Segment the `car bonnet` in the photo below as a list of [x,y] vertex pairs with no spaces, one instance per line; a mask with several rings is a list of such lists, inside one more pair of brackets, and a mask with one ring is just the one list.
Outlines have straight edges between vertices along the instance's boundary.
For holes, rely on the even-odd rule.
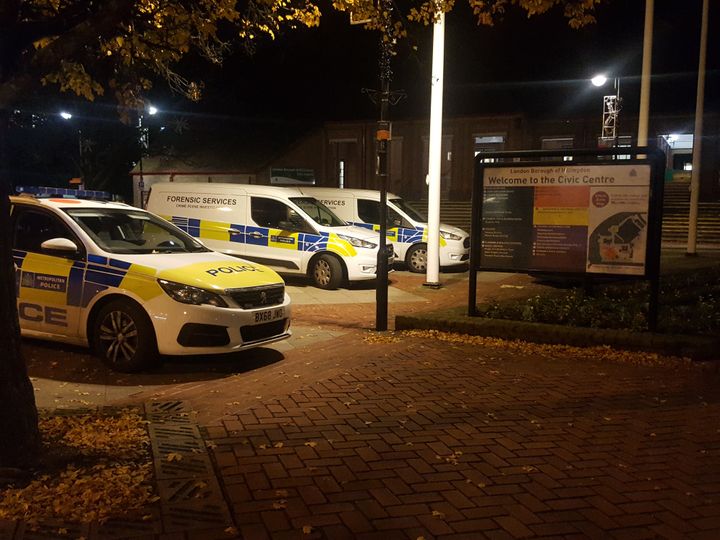
[[282,278],[274,271],[264,266],[238,258],[228,256],[215,252],[205,252],[201,253],[184,253],[122,256],[121,260],[131,263],[129,272],[141,273],[156,278],[216,291],[246,287],[253,287],[283,283]]

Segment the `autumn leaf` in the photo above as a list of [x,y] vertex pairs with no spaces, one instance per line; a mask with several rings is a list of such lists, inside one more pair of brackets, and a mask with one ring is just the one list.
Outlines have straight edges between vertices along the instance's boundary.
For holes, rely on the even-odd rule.
[[63,469],[40,475],[23,488],[9,488],[0,492],[0,520],[23,520],[34,523],[49,520],[71,523],[99,521],[133,515],[142,520],[142,512],[159,500],[153,488],[153,465],[149,449],[150,443],[145,422],[135,411],[128,409],[112,415],[100,413],[41,416],[39,426],[44,440],[50,445],[64,445],[87,457],[77,465],[69,465]]

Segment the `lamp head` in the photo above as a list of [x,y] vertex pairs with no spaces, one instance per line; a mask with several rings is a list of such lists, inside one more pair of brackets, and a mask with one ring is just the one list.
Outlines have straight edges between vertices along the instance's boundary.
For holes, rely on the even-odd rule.
[[594,86],[599,87],[603,86],[607,81],[607,76],[603,74],[598,74],[591,79],[591,82]]
[[59,114],[61,118],[65,119],[63,120],[68,120],[72,118],[73,115],[70,113],[65,111],[61,111]]

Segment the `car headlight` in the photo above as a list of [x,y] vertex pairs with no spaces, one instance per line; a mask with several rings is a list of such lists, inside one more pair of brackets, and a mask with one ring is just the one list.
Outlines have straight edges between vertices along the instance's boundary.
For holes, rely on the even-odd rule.
[[205,304],[223,308],[228,307],[227,303],[218,294],[199,288],[169,281],[161,279],[158,282],[162,289],[173,299],[181,303],[197,305]]
[[350,243],[352,246],[370,249],[373,249],[377,247],[377,244],[357,238],[345,235],[340,234],[336,235],[341,239]]
[[440,230],[440,234],[444,239],[458,241],[462,239],[463,238],[459,235],[446,231]]

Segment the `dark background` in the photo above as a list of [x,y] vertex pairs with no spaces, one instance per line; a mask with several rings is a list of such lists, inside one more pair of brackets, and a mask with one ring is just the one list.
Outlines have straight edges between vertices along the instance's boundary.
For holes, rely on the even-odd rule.
[[[376,119],[379,111],[361,89],[378,87],[378,34],[348,24],[348,16],[326,8],[319,28],[292,31],[273,41],[260,41],[253,56],[237,51],[220,67],[210,65],[198,58],[188,58],[180,68],[187,78],[204,81],[203,99],[196,103],[170,91],[164,81],[158,81],[149,98],[162,112],[144,121],[150,128],[151,153],[168,152],[181,155],[209,134],[252,150],[270,142],[277,147],[290,143],[302,134],[328,120]],[[610,83],[602,88],[592,87],[588,79],[599,72],[620,76],[623,114],[638,114],[645,1],[641,0],[614,0],[597,7],[597,22],[576,31],[570,28],[559,10],[528,19],[520,10],[512,9],[494,27],[478,26],[467,5],[459,2],[446,19],[444,114],[450,116],[520,112],[529,116],[565,118],[602,113],[602,95],[613,92]],[[71,176],[93,178],[91,188],[117,191],[116,185],[127,185],[127,173],[139,158],[136,127],[120,124],[114,103],[103,98],[92,104],[71,96],[44,92],[32,98],[17,119],[10,166],[18,184],[65,185]],[[656,0],[650,114],[694,113],[702,0]],[[432,44],[432,27],[416,28],[399,45],[392,63],[392,89],[402,89],[408,96],[390,110],[391,119],[422,118],[429,115]],[[711,1],[706,88],[706,111],[720,110],[720,36],[718,32],[719,4]],[[71,121],[62,121],[56,113],[67,109],[75,115]],[[79,145],[86,149],[82,163],[79,158]]]
[[[599,71],[620,76],[625,107],[636,111],[639,93],[645,1],[639,0],[615,0],[597,7],[597,23],[578,30],[571,29],[559,10],[529,19],[515,8],[493,27],[477,26],[468,5],[460,2],[446,20],[445,90],[444,111],[449,115],[495,112],[520,112],[552,116],[586,112],[587,107],[601,108],[601,97],[609,88],[595,89],[588,80]],[[320,29],[302,30],[261,46],[253,58],[233,57],[222,69],[206,71],[208,84],[203,109],[245,115],[263,114],[328,119],[375,118],[377,110],[359,90],[378,87],[378,35],[358,27],[347,27],[347,15],[325,11]],[[702,0],[656,0],[651,107],[653,111],[687,112],[694,111]],[[432,28],[417,29],[400,45],[393,63],[393,88],[406,91],[408,98],[392,110],[395,117],[428,116],[429,110],[432,43]],[[717,29],[718,5],[712,2],[709,29],[707,107],[718,107],[718,56],[720,41]]]

